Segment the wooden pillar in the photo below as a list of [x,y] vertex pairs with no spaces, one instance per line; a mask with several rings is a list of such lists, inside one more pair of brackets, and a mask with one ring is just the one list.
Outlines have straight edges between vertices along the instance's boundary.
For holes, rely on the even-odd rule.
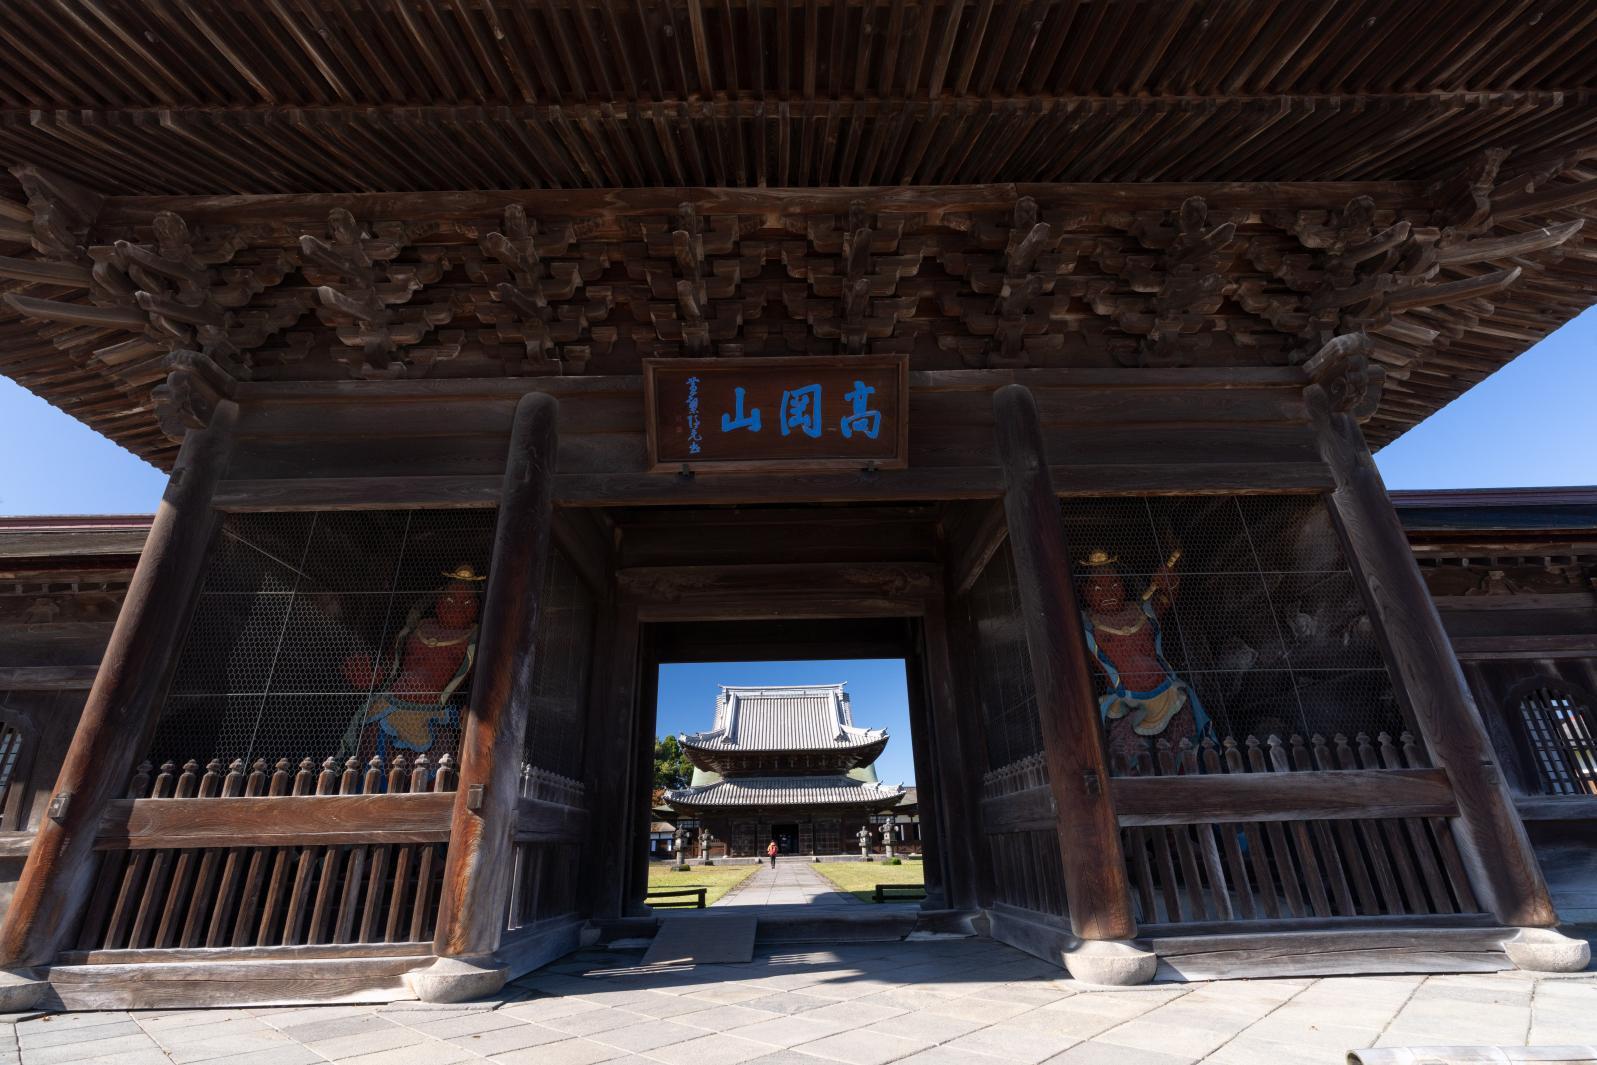
[[[1005,476],[1004,508],[1018,578],[1020,602],[1057,825],[1072,932],[1083,941],[1122,941],[1136,935],[1128,881],[1101,738],[1094,687],[1081,621],[1072,586],[1070,563],[1059,503],[1052,486],[1035,400],[1023,385],[1007,385],[994,394],[998,457]],[[1156,959],[1127,947],[1126,951],[1068,954],[1063,960],[1074,975],[1096,982],[1137,983],[1152,978]]]
[[94,877],[93,843],[107,805],[120,797],[155,718],[197,594],[216,517],[211,504],[216,485],[227,469],[239,408],[230,400],[219,400],[206,427],[187,431],[57,780],[50,809],[41,824],[0,929],[0,968],[28,968],[51,963],[81,916]]
[[924,726],[931,742],[930,776],[917,764],[917,780],[933,780],[934,817],[928,819],[923,790],[920,840],[927,869],[932,869],[934,857],[943,871],[942,886],[947,908],[967,910],[980,906],[979,871],[986,860],[978,802],[978,784],[983,753],[970,749],[960,725],[957,688],[951,667],[945,601],[941,594],[928,601],[922,623],[922,662],[930,712]]
[[1336,487],[1328,500],[1386,645],[1388,662],[1435,763],[1447,770],[1461,815],[1455,820],[1458,841],[1476,892],[1502,923],[1522,927],[1550,927],[1558,921],[1533,850],[1512,804],[1474,700],[1357,421],[1351,414],[1334,409],[1323,386],[1311,385],[1305,393],[1323,459],[1330,468]]
[[459,772],[434,950],[444,959],[465,959],[482,973],[480,978],[460,965],[429,971],[414,982],[418,995],[429,1001],[450,1001],[485,993],[497,972],[500,986],[505,972],[484,961],[498,949],[505,925],[524,736],[535,687],[535,639],[551,543],[553,488],[557,443],[557,400],[544,393],[528,393],[516,407],[501,494],[469,709],[462,732]]
[[[587,865],[592,917],[601,920],[620,918],[625,909],[630,880],[627,853],[630,820],[627,804],[632,796],[635,730],[633,726],[641,629],[637,602],[618,596],[603,619],[605,654],[597,660],[602,672],[594,677],[591,734],[586,750],[591,816]],[[701,832],[708,829],[708,822],[701,821]]]

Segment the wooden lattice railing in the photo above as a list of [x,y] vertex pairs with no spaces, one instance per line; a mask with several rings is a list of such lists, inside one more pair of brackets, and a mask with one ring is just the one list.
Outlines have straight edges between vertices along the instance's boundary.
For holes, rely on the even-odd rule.
[[1129,774],[1114,785],[1139,925],[1149,926],[1258,920],[1325,920],[1384,916],[1477,914],[1479,910],[1446,816],[1455,812],[1446,775],[1429,766],[1411,735],[1359,734],[1350,742],[1344,735],[1257,739],[1159,743],[1146,755],[1115,767]]
[[[1458,812],[1447,775],[1430,765],[1410,733],[1354,736],[1297,736],[1152,743],[1145,752],[1111,759],[1111,781],[1137,918],[1143,931],[1257,921],[1331,922],[1412,915],[1481,916],[1481,911],[1452,834],[1450,818]],[[1041,840],[1030,837],[1053,828],[1053,806],[1042,757],[1036,754],[986,775],[982,813],[1001,881],[1017,880],[1013,904],[1041,910],[1054,899],[1052,868],[1039,868]]]
[[221,764],[140,766],[126,800],[113,805],[96,844],[104,853],[92,897],[77,937],[78,950],[288,946],[363,943],[417,943],[433,938],[455,780],[452,761],[446,754],[435,768],[422,756],[367,762],[305,759],[295,768],[289,761]]
[[1061,917],[1068,913],[1062,873],[1063,867],[1051,798],[1047,789],[1047,771],[1043,753],[1037,752],[986,773],[983,778],[984,823],[992,872],[993,901],[1020,909]]
[[580,907],[577,880],[581,867],[578,854],[587,822],[586,790],[583,783],[542,768],[524,766],[521,781],[522,806],[519,810],[510,891],[507,909],[507,929],[516,930],[546,919],[572,913]]

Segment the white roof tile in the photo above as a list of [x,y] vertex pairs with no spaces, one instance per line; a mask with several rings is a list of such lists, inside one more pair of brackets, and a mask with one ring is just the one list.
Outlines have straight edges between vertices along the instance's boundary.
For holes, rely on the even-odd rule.
[[794,687],[722,687],[717,702],[713,729],[681,736],[685,743],[708,750],[772,751],[837,749],[869,745],[887,737],[886,729],[861,729],[853,725],[849,699],[843,684]]
[[864,781],[844,776],[798,776],[794,777],[761,777],[728,779],[700,787],[666,791],[662,798],[667,804],[697,807],[746,806],[785,806],[891,804],[903,796],[903,789],[898,786]]

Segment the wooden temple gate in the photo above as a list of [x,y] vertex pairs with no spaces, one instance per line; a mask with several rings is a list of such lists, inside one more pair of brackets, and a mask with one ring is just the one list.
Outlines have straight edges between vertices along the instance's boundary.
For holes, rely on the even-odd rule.
[[1584,964],[1584,947],[1565,940],[1460,671],[1369,454],[1589,304],[1596,287],[1589,25],[1578,4],[1523,20],[1511,4],[1413,5],[1385,26],[1386,5],[1200,0],[1168,13],[1134,2],[543,5],[491,2],[218,8],[160,0],[111,7],[63,0],[0,13],[14,65],[1,80],[0,282],[0,370],[173,474],[0,932],[0,999],[108,1007],[472,995],[641,916],[651,668],[671,653],[662,641],[826,647],[854,637],[910,660],[931,913],[1112,983],[1148,980],[1159,960],[1187,976]]

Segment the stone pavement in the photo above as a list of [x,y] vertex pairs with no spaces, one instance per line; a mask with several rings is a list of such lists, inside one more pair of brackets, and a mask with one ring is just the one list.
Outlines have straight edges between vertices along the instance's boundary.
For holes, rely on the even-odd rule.
[[219,1065],[451,1065],[488,1060],[506,1065],[887,1065],[1187,1065],[1198,1060],[1226,1065],[1335,1065],[1355,1046],[1572,1044],[1597,1041],[1597,974],[1535,979],[1521,973],[1238,981],[1104,990],[1085,990],[1059,970],[992,941],[965,939],[760,949],[749,964],[643,971],[639,951],[582,951],[516,982],[495,1000],[444,1008],[419,1004],[68,1014],[30,1020],[0,1030],[0,1061],[29,1065],[187,1065],[211,1061]]
[[844,892],[814,871],[814,864],[808,858],[779,858],[774,871],[768,862],[762,864],[757,872],[716,902],[714,907],[785,906],[811,906],[820,908],[859,907],[867,905],[848,892]]

